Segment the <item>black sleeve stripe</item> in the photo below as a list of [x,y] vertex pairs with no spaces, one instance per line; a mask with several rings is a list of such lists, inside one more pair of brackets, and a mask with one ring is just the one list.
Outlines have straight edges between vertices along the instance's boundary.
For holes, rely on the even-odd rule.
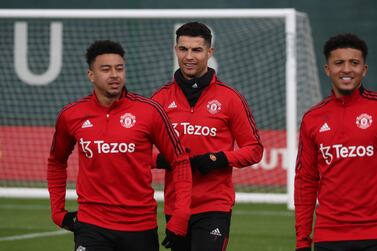
[[57,118],[55,124],[55,131],[53,136],[52,143],[50,148],[50,152],[54,152],[55,151],[56,141],[56,137],[57,137],[56,133],[58,125],[58,121],[59,121],[63,113],[68,110],[72,108],[81,103],[87,102],[91,100],[92,93],[91,95],[84,97],[78,100],[63,107],[59,112],[57,116]]
[[302,121],[303,119],[306,115],[307,114],[326,105],[327,104],[332,100],[332,96],[330,96],[326,98],[321,101],[317,104],[313,106],[307,111],[304,114],[302,118]]
[[58,114],[57,117],[56,121],[58,121],[63,112],[64,112],[81,103],[87,102],[91,100],[92,96],[92,95],[93,94],[89,95],[78,100],[63,107]]
[[165,84],[163,86],[157,90],[152,94],[151,98],[153,98],[156,94],[165,89],[169,89],[173,84],[175,82],[169,82]]
[[250,110],[247,102],[245,98],[236,90],[221,82],[217,82],[217,84],[226,88],[232,91],[238,96],[241,101],[243,105],[244,111],[246,112],[249,123],[253,131],[253,133],[259,144],[261,144],[261,140],[253,117]]
[[184,153],[185,152],[183,147],[180,142],[178,137],[175,132],[167,115],[161,106],[157,102],[134,93],[132,93],[128,92],[127,95],[130,99],[135,100],[152,105],[158,112],[162,118],[164,122],[166,128],[170,139],[173,145],[176,152],[175,153],[176,155],[180,155]]
[[377,92],[372,91],[365,89],[364,89],[362,93],[362,97],[369,99],[376,100],[377,100]]
[[174,146],[177,155],[181,155],[184,151],[182,146],[174,130],[171,125],[171,123],[167,115],[161,106],[156,102],[152,100],[133,93],[132,92],[130,96],[131,96],[136,100],[146,103],[151,104],[158,111],[164,122],[169,135],[170,139]]

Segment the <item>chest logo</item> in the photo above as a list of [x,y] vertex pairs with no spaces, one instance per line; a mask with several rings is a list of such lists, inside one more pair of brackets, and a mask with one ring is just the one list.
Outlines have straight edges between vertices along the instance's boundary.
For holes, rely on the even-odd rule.
[[207,105],[207,109],[209,113],[213,114],[217,114],[221,109],[221,103],[217,100],[211,100],[213,101],[209,101]]
[[87,120],[82,124],[81,128],[86,128],[93,127],[93,124],[89,121],[91,120]]
[[136,122],[136,118],[133,114],[129,113],[126,113],[120,117],[120,122],[122,126],[126,128],[130,128],[134,126]]
[[177,106],[175,102],[176,101],[173,101],[169,104],[168,109],[172,109],[177,108]]
[[321,127],[319,131],[320,132],[330,131],[331,129],[327,123],[325,122]]
[[370,127],[372,123],[373,119],[372,121],[372,116],[368,114],[364,113],[360,115],[356,118],[356,125],[361,129],[366,129]]

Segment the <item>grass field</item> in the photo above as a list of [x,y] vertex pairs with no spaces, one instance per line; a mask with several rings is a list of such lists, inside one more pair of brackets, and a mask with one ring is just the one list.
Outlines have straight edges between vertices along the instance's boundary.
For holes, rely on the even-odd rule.
[[[0,198],[0,250],[13,251],[73,251],[73,236],[70,232],[57,228],[50,219],[50,214],[49,201],[41,199],[36,200],[32,199],[10,199]],[[232,219],[230,240],[227,251],[283,251],[294,250],[294,213],[287,210],[285,205],[255,204],[239,204],[234,207]],[[162,240],[165,226],[162,215],[161,210],[159,210],[159,227],[160,241]],[[75,209],[75,202],[70,200],[68,208]],[[166,250],[161,246],[160,251]],[[161,203],[158,208],[162,208]]]

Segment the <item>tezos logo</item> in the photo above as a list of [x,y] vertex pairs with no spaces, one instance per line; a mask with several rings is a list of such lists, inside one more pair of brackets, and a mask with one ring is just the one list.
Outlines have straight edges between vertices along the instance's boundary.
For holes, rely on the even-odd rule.
[[180,123],[172,123],[174,129],[177,135],[180,136],[180,133],[178,129],[178,126],[183,129],[182,130],[184,135],[190,135],[207,136],[211,136],[215,137],[217,132],[217,128],[213,127],[204,126],[198,125],[193,125],[188,122],[182,122]]
[[214,114],[218,113],[221,109],[221,103],[217,100],[211,100],[213,101],[209,101],[207,105],[207,109],[209,113]]
[[107,143],[102,140],[97,140],[93,141],[93,142],[95,146],[93,149],[90,147],[92,143],[92,141],[84,141],[83,138],[80,138],[79,145],[80,145],[82,150],[87,158],[92,158],[93,156],[93,151],[97,153],[98,154],[119,153],[125,153],[129,152],[130,153],[134,152],[136,147],[135,143],[123,143],[125,142],[119,143],[115,142]]
[[364,113],[360,115],[356,118],[356,124],[359,128],[364,129],[366,129],[370,127],[372,123],[373,119],[372,121],[372,116],[369,115],[365,113]]
[[[326,163],[326,164],[330,165],[333,161],[334,157],[338,159],[341,158],[365,157],[369,157],[374,155],[374,148],[372,145],[366,146],[343,146],[342,144],[338,144],[330,146],[323,146],[323,144],[320,144],[320,148],[319,148]],[[334,155],[333,152],[333,148],[335,151]]]
[[136,118],[133,114],[129,113],[126,113],[120,117],[120,122],[122,126],[126,128],[130,128],[134,126],[136,122]]

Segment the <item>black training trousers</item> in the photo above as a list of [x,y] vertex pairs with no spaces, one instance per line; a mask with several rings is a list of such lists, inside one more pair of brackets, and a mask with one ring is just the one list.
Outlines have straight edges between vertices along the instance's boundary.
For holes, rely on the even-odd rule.
[[[172,248],[172,251],[225,251],[227,247],[229,236],[231,216],[231,212],[207,212],[203,213],[191,215],[189,222],[188,231],[187,235],[182,242],[178,244],[179,246],[175,248]],[[167,214],[166,218],[168,221],[171,217]]]
[[317,251],[377,251],[377,240],[355,240],[353,241],[345,241],[323,242],[319,242],[314,244],[314,250]]
[[121,231],[111,230],[100,227],[94,225],[81,222],[76,222],[74,228],[75,251],[159,251],[159,245],[157,229],[142,231]]

